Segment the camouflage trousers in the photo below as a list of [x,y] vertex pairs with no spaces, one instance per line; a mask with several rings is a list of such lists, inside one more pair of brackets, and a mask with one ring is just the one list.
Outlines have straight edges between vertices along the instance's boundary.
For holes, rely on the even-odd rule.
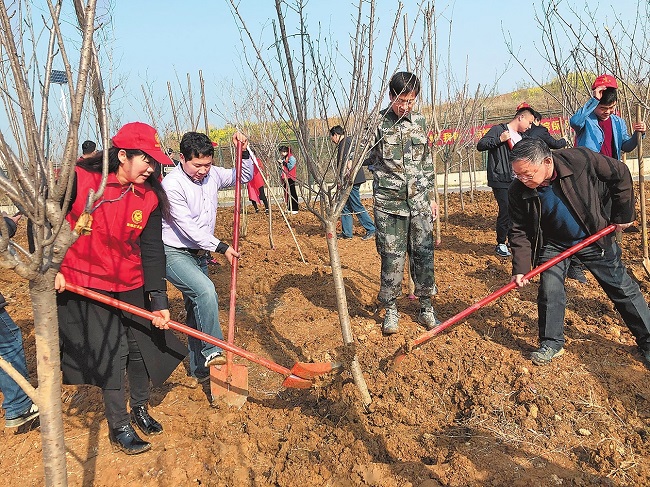
[[431,213],[403,216],[391,214],[375,209],[374,213],[376,230],[376,247],[381,259],[381,281],[378,299],[381,303],[389,303],[402,295],[402,284],[406,254],[409,256],[410,273],[415,285],[415,295],[419,297],[430,297],[436,293],[434,270],[434,254],[433,219]]

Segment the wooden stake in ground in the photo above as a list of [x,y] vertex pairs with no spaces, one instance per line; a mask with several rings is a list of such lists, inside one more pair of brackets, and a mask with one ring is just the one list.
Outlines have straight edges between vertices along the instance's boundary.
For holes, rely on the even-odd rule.
[[[306,263],[305,259],[293,230],[280,203],[275,195],[272,191],[268,180],[254,158],[254,160],[256,165],[264,182],[266,188],[268,188],[268,195],[276,204],[291,234],[297,249],[300,255],[302,262]],[[269,200],[269,235],[271,248],[274,249],[274,246],[271,229],[271,203]],[[253,157],[255,157],[250,147],[249,151]]]
[[[648,253],[648,237],[645,202],[644,183],[644,167],[642,141],[642,136],[641,132],[637,132],[636,135],[637,139],[638,165],[639,175],[638,173],[640,200],[640,213],[642,233],[643,266],[649,278],[650,276],[650,259]],[[637,103],[636,110],[636,120],[638,124],[642,121],[641,112],[641,106]]]
[[176,131],[176,135],[180,141],[181,134],[179,126],[176,108],[174,104],[172,90],[170,82],[168,80],[167,84],[169,96],[172,112],[173,117]]

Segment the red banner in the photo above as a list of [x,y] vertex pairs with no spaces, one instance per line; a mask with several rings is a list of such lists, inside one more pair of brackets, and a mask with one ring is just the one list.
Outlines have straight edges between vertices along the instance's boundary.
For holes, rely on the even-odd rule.
[[[433,132],[429,132],[428,138],[431,146],[434,142],[437,146],[454,144],[457,140],[478,142],[488,131],[493,125],[472,126],[469,130],[449,129],[443,129],[436,140]],[[568,119],[558,117],[542,119],[541,124],[548,129],[550,134],[556,136],[561,136],[562,132],[561,127],[563,123],[567,123]]]

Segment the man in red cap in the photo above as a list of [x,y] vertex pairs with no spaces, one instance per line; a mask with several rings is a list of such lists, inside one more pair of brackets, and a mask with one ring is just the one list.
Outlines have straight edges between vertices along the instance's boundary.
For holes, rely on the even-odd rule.
[[497,244],[495,248],[496,255],[500,257],[507,257],[511,255],[505,241],[510,237],[511,223],[508,207],[508,188],[512,180],[512,169],[509,159],[509,154],[515,144],[525,137],[524,133],[531,127],[534,119],[534,112],[528,103],[524,102],[517,106],[514,118],[506,124],[499,124],[492,126],[486,134],[477,142],[477,151],[488,151],[487,166],[487,172],[488,186],[492,188],[499,209],[496,224],[496,234]]
[[[629,136],[625,122],[622,118],[614,114],[617,107],[617,91],[618,85],[616,80],[612,75],[604,74],[597,77],[592,86],[592,98],[570,118],[570,124],[576,133],[576,146],[582,146],[616,159],[621,159],[621,152],[629,152],[635,149],[637,145],[636,133]],[[633,131],[645,134],[646,127],[644,122],[637,122],[633,124]]]

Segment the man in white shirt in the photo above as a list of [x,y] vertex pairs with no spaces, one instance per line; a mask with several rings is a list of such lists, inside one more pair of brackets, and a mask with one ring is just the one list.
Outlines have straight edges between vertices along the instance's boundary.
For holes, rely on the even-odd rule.
[[[218,316],[218,297],[213,284],[208,275],[208,253],[214,251],[224,254],[230,263],[239,255],[234,249],[214,236],[219,190],[234,186],[236,181],[236,170],[213,166],[214,147],[205,133],[187,132],[180,141],[180,164],[164,178],[162,183],[170,203],[171,219],[163,221],[162,233],[166,257],[166,278],[183,293],[187,315],[187,325],[219,339],[223,338]],[[209,366],[225,364],[225,358],[222,349],[189,336],[188,345],[190,356],[190,374],[200,382],[209,379]],[[242,183],[248,183],[253,177],[253,164],[247,149],[247,139],[242,133],[236,133],[233,137],[233,143],[241,142],[244,150],[241,178]]]

